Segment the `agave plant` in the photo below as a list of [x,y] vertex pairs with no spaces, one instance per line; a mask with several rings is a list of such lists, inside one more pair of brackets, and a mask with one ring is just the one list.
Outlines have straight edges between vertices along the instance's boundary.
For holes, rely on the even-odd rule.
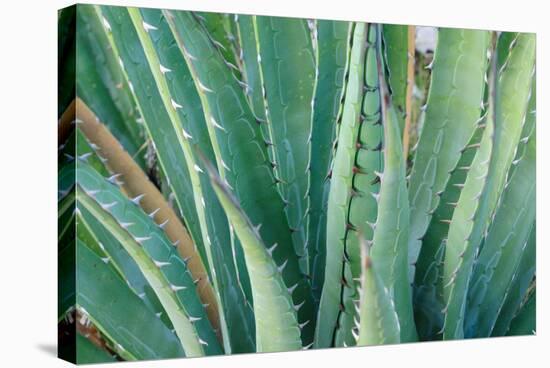
[[59,16],[59,287],[59,334],[62,358],[81,363],[275,351],[526,334],[535,332],[535,38],[534,34],[439,28],[433,55],[415,52],[415,30],[412,26],[86,5],[63,9]]

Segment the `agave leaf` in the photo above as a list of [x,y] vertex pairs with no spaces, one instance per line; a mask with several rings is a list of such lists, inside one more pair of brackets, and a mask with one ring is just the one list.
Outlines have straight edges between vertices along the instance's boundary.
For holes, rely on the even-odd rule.
[[[489,165],[487,172],[480,173],[479,180],[487,181],[481,191],[475,194],[475,198],[470,197],[472,193],[466,194],[463,204],[471,210],[458,215],[459,219],[456,224],[451,224],[445,258],[445,266],[444,285],[448,286],[445,296],[447,310],[444,329],[444,338],[464,338],[463,328],[467,290],[472,272],[473,258],[478,251],[483,234],[492,220],[497,203],[504,188],[507,174],[512,163],[522,131],[522,124],[526,115],[532,75],[534,71],[535,45],[535,38],[533,34],[520,34],[511,45],[508,58],[496,75],[495,95],[494,100],[495,105],[494,120],[489,123],[494,131],[494,141],[491,154],[486,158]],[[461,205],[469,177],[475,172],[479,163],[476,156],[462,192],[455,214]],[[470,217],[461,217],[469,213]],[[466,220],[468,222],[466,226],[462,223]],[[453,223],[456,218],[453,213]]]
[[76,233],[74,228],[75,206],[75,194],[73,189],[69,193],[58,202],[58,237],[59,245],[62,246],[65,244],[61,241],[67,241],[74,237]]
[[380,123],[380,100],[378,84],[378,70],[376,56],[376,27],[357,22],[354,31],[350,60],[349,75],[342,115],[342,121],[338,134],[338,146],[335,153],[328,203],[325,281],[323,287],[318,316],[318,327],[316,333],[316,347],[331,347],[335,338],[337,345],[350,345],[355,343],[351,330],[354,314],[353,301],[357,299],[357,283],[353,280],[359,278],[361,270],[359,245],[357,234],[362,231],[368,240],[372,240],[372,230],[367,224],[376,222],[376,194],[378,190],[378,181],[375,172],[382,172],[381,148],[382,130]]
[[[188,138],[192,146],[196,144],[211,162],[217,158],[213,150],[220,150],[215,143],[214,147],[210,141],[209,129],[215,129],[212,125],[206,123],[201,101],[189,69],[184,61],[184,57],[162,12],[154,9],[141,9],[140,14],[144,23],[155,28],[146,33],[151,37],[152,44],[158,58],[158,62],[151,66],[158,75],[158,68],[165,78],[171,100],[183,124],[184,136]],[[243,332],[236,326],[242,326],[246,329],[253,329],[252,322],[251,309],[239,307],[250,302],[251,298],[250,286],[242,252],[239,246],[235,244],[235,238],[230,232],[227,221],[213,191],[206,184],[207,180],[201,179],[203,187],[202,192],[204,201],[207,205],[206,214],[209,230],[208,239],[214,242],[212,257],[219,267],[228,267],[228,273],[217,276],[224,278],[220,283],[230,285],[235,289],[220,290],[228,315],[225,323],[233,323],[234,332],[229,331],[233,336],[233,352],[249,352],[254,348],[254,343],[251,339],[239,344]],[[173,172],[179,168],[173,165],[171,157],[166,160],[168,173]],[[210,14],[207,19],[218,19],[228,23],[228,17],[217,14]],[[224,47],[210,35],[211,42],[219,51],[225,50],[230,46]],[[184,197],[183,188],[175,186],[173,190],[177,197]],[[175,156],[180,155],[176,146],[168,149]],[[164,137],[157,135],[156,146],[162,145]],[[217,244],[225,244],[230,242],[232,246],[232,251],[228,248]],[[158,129],[157,125],[151,123],[150,131]],[[233,268],[239,270],[236,276]],[[224,162],[218,162],[223,168]],[[208,248],[208,240],[204,240],[206,245]],[[243,291],[247,300],[243,300]],[[196,207],[203,204],[197,202]],[[239,322],[243,317],[247,320]]]
[[58,293],[58,322],[75,306],[76,277],[75,276],[76,271],[75,252],[75,242],[76,226],[74,213],[75,207],[75,195],[73,190],[64,198],[58,204]]
[[94,7],[90,5],[79,5],[77,13],[78,26],[77,31],[77,56],[76,65],[78,77],[76,81],[76,94],[81,99],[96,113],[100,120],[106,124],[111,132],[141,167],[145,168],[144,154],[140,150],[145,142],[142,126],[138,123],[140,119],[139,112],[135,105],[130,86],[120,64],[117,56],[109,46],[109,42],[104,30],[100,16]]
[[496,44],[496,67],[499,71],[505,63],[508,57],[510,50],[510,46],[514,44],[514,39],[520,34],[516,32],[501,32],[498,37]]
[[[126,75],[134,91],[140,112],[146,127],[147,121],[164,122],[172,122],[165,108],[156,108],[164,105],[157,92],[150,97],[145,91],[155,92],[153,77],[149,71],[143,51],[139,43],[135,41],[137,37],[130,20],[126,9],[114,7],[103,7],[97,10],[105,20],[104,29],[108,36],[110,46],[121,60],[127,60],[127,62],[122,61]],[[176,161],[170,184],[172,188],[176,187],[181,188],[185,196],[176,197],[179,207],[183,211],[182,215],[202,259],[206,259],[200,224],[197,212],[195,208],[195,199],[187,162],[183,158],[183,154],[176,156],[166,154],[167,147],[180,147],[179,136],[172,134],[171,130],[166,130],[161,128],[147,132],[150,137],[158,137],[154,134],[158,133],[164,144],[155,146],[159,157],[169,157],[168,163],[161,159],[158,161],[165,172],[169,161]]]
[[264,89],[267,123],[267,137],[270,142],[270,157],[278,183],[278,187],[286,204],[285,211],[292,234],[295,251],[300,260],[300,267],[303,273],[309,274],[309,259],[306,246],[308,234],[307,230],[309,218],[310,195],[309,197],[310,181],[309,174],[310,168],[311,142],[313,111],[313,99],[317,75],[315,60],[311,37],[306,19],[254,16],[254,25],[257,42],[259,68]]
[[312,289],[315,300],[319,304],[324,276],[326,245],[327,204],[330,185],[329,171],[332,160],[333,146],[336,138],[337,124],[341,116],[346,77],[349,61],[353,23],[339,21],[317,20],[318,41],[317,58],[318,77],[315,94],[313,123],[311,140],[310,191],[310,215],[308,233],[308,246],[310,274],[312,282]]
[[[266,122],[264,98],[260,72],[257,48],[257,42],[254,28],[253,15],[235,15],[235,21],[236,33],[238,36],[238,52],[242,73],[242,80],[241,85],[249,102],[252,113],[259,121]],[[242,261],[242,247],[237,244],[233,244],[234,253],[237,255],[236,260],[237,267],[241,273],[247,273],[246,266]],[[243,288],[248,299],[252,300],[249,280],[246,278]]]
[[[353,345],[355,340],[351,331],[354,323],[355,311],[353,304],[358,298],[359,279],[361,275],[361,259],[358,234],[362,234],[370,242],[373,238],[374,225],[377,217],[377,201],[380,184],[379,175],[383,170],[383,163],[384,159],[382,151],[383,130],[382,121],[380,79],[382,67],[378,56],[380,51],[380,26],[370,25],[368,31],[364,64],[361,110],[357,127],[355,141],[350,141],[350,136],[342,136],[342,129],[339,130],[338,147],[343,143],[353,150],[351,171],[345,173],[351,177],[348,190],[350,194],[346,222],[339,225],[345,227],[346,235],[343,240],[345,249],[344,276],[347,285],[352,286],[343,288],[342,302],[345,312],[339,315],[339,327],[336,332],[336,345]],[[341,126],[343,128],[345,119],[353,119],[357,117],[343,114]],[[333,170],[333,176],[336,171],[336,161]]]
[[84,162],[89,165],[95,170],[103,176],[107,176],[112,174],[108,169],[104,163],[105,158],[101,157],[98,152],[94,149],[92,144],[87,138],[80,127],[74,130],[76,142],[76,157],[80,162]]
[[488,69],[487,85],[484,92],[484,107],[478,126],[468,144],[462,152],[457,166],[451,174],[446,188],[440,197],[440,204],[435,211],[425,236],[416,266],[414,289],[415,316],[417,323],[420,340],[431,340],[440,338],[442,330],[444,317],[443,312],[444,306],[443,287],[442,283],[443,263],[448,232],[452,216],[472,162],[478,150],[487,120],[492,118],[492,110],[488,108],[493,95],[491,87],[493,83],[489,84],[489,79],[493,80],[494,76],[492,62]]
[[378,202],[378,213],[370,255],[374,263],[378,265],[380,278],[395,304],[395,310],[399,318],[400,332],[400,341],[406,342],[415,341],[417,336],[413,318],[411,289],[408,279],[407,267],[408,259],[407,247],[409,226],[409,205],[407,195],[406,178],[406,164],[403,156],[398,118],[394,107],[390,105],[385,113],[384,130],[384,171],[381,180]]
[[[346,88],[341,127],[339,129],[338,148],[335,154],[328,202],[325,276],[317,318],[317,326],[315,338],[315,348],[322,348],[332,347],[334,340],[334,335],[339,316],[339,311],[341,304],[342,278],[344,267],[344,241],[346,233],[345,226],[347,222],[346,210],[349,204],[351,178],[350,171],[353,165],[352,158],[355,150],[352,146],[356,141],[361,110],[362,94],[366,49],[365,45],[367,40],[368,26],[362,22],[354,25],[349,66],[349,76]],[[347,142],[341,139],[347,137]]]
[[523,157],[525,153],[528,141],[530,136],[534,134],[533,132],[535,128],[536,120],[536,75],[533,75],[528,107],[524,124],[523,124],[521,136],[514,159],[510,168],[508,175],[508,177],[511,177],[517,166],[518,162],[520,162]]
[[140,298],[129,289],[126,284],[115,271],[83,243],[77,240],[77,249],[77,309],[99,329],[114,345],[121,356],[129,360],[136,360],[183,357],[185,355],[176,335],[169,330],[152,311],[143,304]]
[[389,89],[399,122],[399,131],[403,133],[406,111],[407,90],[409,49],[408,44],[409,34],[409,26],[403,25],[398,25],[386,24],[382,26],[382,43],[386,76]]
[[499,199],[505,186],[507,174],[512,164],[521,136],[522,129],[526,118],[529,98],[534,73],[535,53],[535,34],[521,33],[508,46],[508,55],[497,74],[496,89],[494,105],[495,109],[495,151],[490,170],[487,197],[484,204],[488,213],[487,222],[491,221]]
[[466,304],[466,297],[473,264],[481,236],[478,224],[485,220],[480,211],[483,193],[486,188],[487,178],[489,171],[489,165],[492,154],[494,142],[494,119],[489,119],[482,138],[479,149],[472,163],[451,220],[445,250],[442,281],[443,285],[445,307],[443,312],[444,316],[443,339],[460,339],[464,337],[463,327]]
[[510,327],[506,335],[509,336],[515,336],[536,334],[536,290],[533,290],[515,317],[511,322]]
[[254,115],[261,121],[266,121],[265,108],[261,77],[257,55],[257,42],[254,27],[253,15],[235,15],[237,27],[240,48],[239,57],[243,72],[243,77],[245,92]]
[[136,263],[155,292],[170,319],[181,342],[187,356],[200,356],[206,354],[219,354],[221,350],[204,308],[197,295],[195,283],[187,269],[186,264],[179,256],[161,228],[146,214],[141,211],[139,207],[126,198],[117,188],[87,166],[81,165],[77,168],[78,198],[78,206],[83,206],[118,240]]
[[359,324],[358,328],[357,345],[361,346],[366,345],[395,344],[400,342],[400,328],[399,319],[395,307],[394,302],[389,291],[385,286],[373,261],[367,254],[365,243],[362,252],[362,263],[363,267],[361,279],[361,283],[359,307]]
[[[181,52],[175,45],[175,40],[160,10],[150,10],[128,9],[129,13],[146,56],[148,65],[167,112],[170,114],[172,134],[179,135],[179,146],[184,154],[192,181],[195,195],[195,205],[201,226],[203,240],[210,270],[226,270],[211,274],[215,289],[218,293],[218,304],[222,306],[220,318],[226,351],[245,352],[252,351],[254,345],[252,339],[242,339],[242,336],[251,336],[252,326],[252,310],[247,307],[234,266],[233,255],[230,248],[225,245],[230,243],[229,227],[223,211],[208,183],[208,179],[203,175],[192,150],[191,138],[185,135],[183,128],[190,125],[183,123],[187,118],[174,103],[175,99],[190,93],[182,89],[178,79],[180,75],[188,82],[187,89],[193,89],[192,80],[182,58]],[[197,131],[201,123],[204,127],[203,117],[193,122]],[[143,24],[147,24],[157,29],[147,31]],[[202,128],[202,134],[206,139],[208,131]],[[175,155],[179,152],[172,149],[171,154]],[[210,146],[204,145],[205,150],[211,150]],[[195,90],[192,95],[197,98]],[[181,190],[175,187],[175,191]]]
[[234,20],[233,16],[229,14],[210,12],[195,12],[194,14],[196,18],[201,23],[213,45],[217,48],[219,52],[230,65],[236,78],[241,79],[240,61],[237,54],[236,39],[237,35],[234,32],[234,28],[232,24]]
[[[82,101],[76,100],[77,114],[80,123],[79,128],[90,141],[90,146],[94,147],[97,155],[101,152],[110,170],[120,176],[115,178],[117,183],[121,183],[121,189],[134,201],[138,202],[142,209],[148,213],[157,211],[155,217],[163,224],[163,229],[168,237],[174,244],[182,258],[188,259],[187,264],[189,270],[195,280],[199,280],[197,287],[202,302],[208,305],[207,310],[209,319],[216,330],[219,326],[219,319],[216,300],[204,266],[187,231],[181,223],[178,217],[153,183],[151,183],[145,174],[122,147],[104,125],[98,122],[96,117]],[[94,155],[90,155],[88,161],[89,165],[93,161]]]
[[485,76],[487,61],[487,51],[490,37],[487,31],[441,28],[438,33],[438,40],[433,62],[432,74],[427,103],[425,119],[415,155],[409,186],[409,198],[411,205],[409,247],[410,281],[414,282],[414,265],[418,258],[422,241],[430,222],[431,215],[439,205],[440,195],[446,187],[451,173],[455,168],[460,158],[461,152],[470,140],[474,132],[481,114],[485,85]]
[[443,290],[441,279],[443,271],[443,261],[445,253],[445,246],[451,219],[469,170],[476,153],[484,131],[484,125],[480,124],[474,134],[467,147],[462,154],[456,169],[452,173],[447,187],[441,197],[440,203],[431,220],[430,225],[423,240],[422,246],[416,266],[414,293],[415,316],[419,337],[422,341],[436,339],[442,330],[444,316],[442,312],[444,307]]
[[[266,144],[262,137],[261,129],[248,104],[239,83],[235,78],[226,62],[213,45],[196,19],[189,12],[163,12],[174,34],[177,43],[185,58],[200,96],[216,157],[218,172],[234,191],[248,217],[256,226],[261,225],[260,233],[264,243],[271,247],[277,243],[273,256],[278,265],[286,264],[283,275],[287,288],[299,284],[293,296],[295,304],[305,303],[298,313],[301,324],[311,319],[313,304],[310,285],[300,270],[297,256],[292,245],[291,231],[284,215],[284,203],[276,187],[268,154]],[[304,344],[311,340],[313,329],[311,323],[303,329]],[[248,175],[238,175],[245,171]]]
[[516,271],[516,275],[503,304],[492,331],[492,336],[504,336],[508,331],[512,320],[519,311],[521,304],[524,300],[532,283],[536,266],[535,262],[536,256],[536,225],[534,225],[524,250],[523,250],[519,266]]
[[94,345],[91,341],[80,334],[77,334],[76,341],[76,364],[98,364],[103,363],[114,362],[117,360],[106,351]]
[[281,268],[277,265],[270,252],[261,239],[258,230],[252,224],[225,183],[219,177],[213,168],[209,165],[208,170],[215,191],[219,198],[238,237],[243,248],[250,277],[254,302],[254,308],[256,324],[256,336],[257,352],[270,352],[296,350],[302,348],[300,327],[298,323],[297,311],[300,306],[295,306],[291,295],[293,290],[287,289],[281,273]]
[[498,316],[515,277],[535,218],[536,193],[535,188],[536,178],[535,174],[536,168],[536,141],[534,131],[529,138],[524,156],[520,160],[515,171],[508,181],[499,205],[480,253],[477,259],[472,278],[469,294],[468,313],[465,327],[468,335],[474,337],[485,337],[490,336]]
[[174,329],[161,303],[142,273],[138,266],[129,255],[122,245],[118,241],[85,207],[80,205],[77,220],[77,229],[78,239],[84,243],[100,257],[105,263],[110,264],[127,283],[128,287],[137,295],[141,298],[144,304],[154,313],[159,316],[163,322],[169,329]]

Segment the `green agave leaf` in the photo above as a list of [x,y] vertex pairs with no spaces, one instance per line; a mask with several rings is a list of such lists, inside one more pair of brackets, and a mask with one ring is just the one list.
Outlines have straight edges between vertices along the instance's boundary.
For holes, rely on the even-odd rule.
[[87,164],[99,173],[104,176],[110,176],[111,174],[105,165],[104,160],[99,154],[96,147],[90,142],[88,140],[84,134],[78,126],[74,131],[76,143],[76,157],[79,161]]
[[318,76],[315,94],[313,122],[311,140],[310,191],[310,203],[308,235],[308,244],[309,264],[313,295],[317,305],[320,299],[324,277],[326,245],[327,204],[330,185],[329,173],[332,160],[333,147],[336,139],[337,123],[340,120],[349,61],[353,23],[340,21],[317,20],[317,27],[318,40],[317,57]]
[[479,149],[473,161],[463,186],[460,196],[453,214],[445,247],[442,284],[445,304],[444,313],[443,339],[460,339],[464,337],[464,332],[463,328],[468,286],[471,276],[474,258],[478,250],[478,246],[482,235],[477,224],[485,220],[480,211],[483,193],[486,189],[487,179],[494,142],[494,120],[489,119],[482,138]]
[[[319,306],[315,343],[315,348],[325,348],[333,346],[334,335],[338,320],[341,306],[342,276],[347,276],[343,273],[345,252],[344,241],[346,233],[345,226],[347,222],[346,209],[349,204],[351,177],[349,172],[353,164],[352,159],[355,150],[352,146],[356,139],[358,128],[358,121],[361,113],[362,91],[363,86],[367,36],[368,28],[367,24],[359,23],[354,25],[350,59],[349,64],[349,78],[346,88],[341,127],[339,128],[338,147],[335,154],[328,202],[325,277]],[[347,138],[346,143],[340,140]]]
[[58,203],[58,298],[58,321],[62,320],[68,311],[72,310],[75,305],[76,278],[75,277],[76,269],[75,256],[75,241],[76,227],[74,214],[75,206],[75,195],[73,190]]
[[510,328],[510,324],[512,320],[518,312],[522,303],[525,299],[534,277],[536,265],[536,225],[534,225],[526,245],[522,253],[520,262],[514,279],[499,314],[492,331],[492,336],[504,336]]
[[[104,176],[112,175],[104,164],[105,159],[99,155],[97,146],[90,142],[79,127],[80,123],[77,123],[59,152],[58,159],[58,167],[62,167],[66,165],[76,165],[80,162],[88,164]],[[65,186],[69,184],[59,183],[59,186]]]
[[527,114],[529,95],[532,87],[531,83],[534,72],[535,38],[533,34],[521,34],[507,46],[509,53],[508,57],[497,72],[496,77],[494,103],[495,136],[494,145],[494,152],[492,153],[485,192],[480,203],[480,221],[476,221],[474,231],[479,243],[481,240],[481,234],[487,230],[488,225],[494,218],[495,210],[502,194],[520,142],[521,134]]
[[423,238],[429,225],[432,214],[439,207],[441,193],[445,190],[451,173],[455,168],[460,158],[461,153],[471,139],[481,115],[485,85],[485,76],[490,32],[485,31],[440,28],[438,34],[438,39],[432,67],[432,73],[423,127],[416,151],[409,186],[409,198],[411,205],[409,247],[410,281],[414,282],[414,266],[418,258]]
[[316,335],[316,347],[322,347],[350,345],[356,343],[351,332],[355,311],[353,303],[358,298],[357,291],[358,284],[354,279],[359,279],[361,270],[358,233],[362,232],[368,240],[372,239],[372,228],[366,225],[376,222],[376,196],[379,184],[375,172],[382,172],[381,142],[382,136],[378,74],[376,55],[376,27],[361,23],[356,23],[354,30],[349,67],[349,77],[346,89],[341,122],[338,134],[338,146],[335,153],[331,179],[331,185],[328,199],[325,279],[320,302]]
[[489,337],[515,277],[536,215],[536,174],[536,138],[534,133],[529,138],[524,156],[520,160],[515,171],[508,181],[504,190],[497,210],[482,248],[475,265],[469,293],[468,313],[465,327],[471,337]]
[[117,360],[106,351],[101,349],[95,345],[88,339],[81,335],[82,334],[77,334],[76,341],[76,364],[96,364],[114,362]]
[[64,197],[58,201],[58,245],[62,247],[65,245],[62,241],[68,241],[75,236],[76,232],[74,227],[75,207],[75,194],[73,189]]
[[106,124],[111,132],[140,166],[145,169],[144,152],[140,151],[145,142],[139,111],[136,108],[129,82],[122,69],[117,56],[109,46],[109,41],[103,26],[101,16],[92,5],[78,5],[77,50],[76,68],[78,77],[76,81],[77,89],[76,93],[96,114],[102,122]]
[[[344,306],[344,312],[339,315],[338,328],[336,332],[336,345],[353,345],[355,340],[351,331],[354,325],[355,311],[353,303],[359,298],[358,291],[361,273],[360,244],[358,235],[362,234],[370,242],[373,238],[373,225],[376,221],[377,215],[377,201],[380,184],[378,173],[383,171],[383,158],[382,148],[383,132],[381,106],[381,95],[380,86],[381,66],[379,58],[380,46],[379,26],[369,25],[364,64],[361,110],[355,140],[350,142],[350,136],[342,136],[343,129],[339,130],[338,146],[352,147],[352,168],[345,174],[350,176],[351,180],[347,189],[350,194],[346,222],[339,225],[345,228],[346,234],[344,238],[344,278],[345,282],[341,302]],[[345,115],[345,109],[340,126],[343,127],[346,119],[355,118],[355,116]],[[333,179],[336,168],[336,161],[333,168]],[[336,152],[336,159],[338,154],[338,148]],[[332,216],[329,210],[328,216]]]
[[498,37],[496,47],[496,64],[497,70],[500,70],[505,63],[508,57],[510,50],[510,46],[513,45],[514,39],[520,34],[516,32],[501,32]]
[[[463,217],[450,227],[445,258],[445,266],[444,285],[449,286],[446,290],[445,297],[447,310],[444,329],[444,338],[464,338],[463,328],[467,290],[472,272],[473,258],[479,249],[483,234],[492,220],[497,203],[504,188],[507,174],[512,163],[522,131],[522,124],[526,115],[530,88],[534,65],[535,38],[533,34],[522,34],[511,44],[510,55],[496,75],[494,125],[494,141],[491,154],[487,158],[488,170],[477,176],[486,182],[480,192],[466,194],[463,204],[471,209],[457,216],[462,216],[469,213],[470,217]],[[476,155],[469,176],[479,167]],[[456,214],[468,185],[468,177],[456,210]],[[470,197],[474,193],[476,198]],[[463,221],[467,221],[466,227]],[[486,163],[485,159],[480,162]]]
[[[126,39],[135,43],[144,48],[144,60],[151,76],[150,82],[151,88],[157,89],[161,100],[170,119],[163,124],[149,118],[150,114],[144,114],[146,124],[158,148],[165,145],[165,133],[178,137],[178,145],[163,147],[161,159],[166,159],[167,174],[177,172],[177,165],[184,159],[193,186],[194,204],[201,229],[201,235],[214,286],[218,293],[218,304],[222,306],[220,318],[226,351],[243,352],[254,351],[254,342],[251,338],[243,340],[242,336],[252,336],[253,326],[252,311],[247,305],[235,269],[233,255],[230,247],[226,246],[230,241],[229,227],[223,211],[209,185],[207,176],[201,175],[202,169],[198,166],[192,149],[194,137],[198,138],[198,143],[212,159],[214,155],[208,139],[208,133],[201,110],[191,109],[191,113],[184,113],[176,101],[194,102],[196,107],[201,105],[191,77],[168,25],[161,11],[152,9],[128,9],[129,14],[138,38]],[[173,186],[176,197],[184,198],[185,194],[180,186]],[[143,94],[139,103],[145,105],[148,96]],[[178,175],[168,174],[169,182]],[[138,76],[144,84],[145,78],[143,73]],[[129,22],[128,18],[122,16],[123,22]],[[246,281],[248,276],[244,274],[242,278]],[[219,270],[212,275],[213,270]]]
[[138,266],[156,294],[169,317],[182,344],[187,356],[200,356],[205,354],[220,354],[221,349],[195,289],[195,283],[187,269],[185,263],[179,256],[159,225],[153,222],[152,217],[142,212],[138,206],[127,198],[113,185],[87,166],[79,165],[77,172],[78,193],[78,207],[83,206],[119,241]]
[[[256,35],[254,31],[254,26],[253,15],[234,14],[234,19],[235,31],[238,37],[238,59],[241,66],[242,74],[242,82],[238,82],[243,88],[253,114],[259,121],[266,122],[264,99],[260,70],[260,66],[258,62],[258,52],[257,48]],[[239,270],[239,275],[244,275],[241,279],[243,284],[243,288],[248,300],[252,300],[252,293],[249,281],[241,245],[235,244],[239,239],[233,236],[233,251],[236,256],[236,265]],[[226,65],[231,66],[233,65],[226,62]]]
[[309,194],[310,184],[310,170],[311,142],[314,95],[317,73],[311,35],[309,31],[307,21],[303,19],[274,17],[254,16],[254,25],[257,42],[259,68],[265,95],[267,137],[270,143],[270,157],[278,183],[278,187],[286,204],[285,211],[292,234],[295,251],[300,260],[300,267],[303,273],[309,274],[309,259],[306,246],[308,235],[307,231],[309,219],[310,198]]
[[[67,169],[61,174],[61,169],[58,173],[58,202],[68,195],[74,189],[75,179],[74,174],[74,170]],[[76,161],[74,159],[64,164],[59,164],[59,169],[60,168],[70,167],[74,169],[76,165]],[[74,145],[71,145],[69,149],[73,158],[75,153],[75,149]]]
[[506,177],[514,159],[527,113],[528,104],[534,72],[535,60],[535,34],[521,33],[508,46],[508,56],[498,71],[496,84],[495,103],[495,152],[491,164],[487,194],[484,204],[489,215],[484,226],[491,220],[506,182]]
[[536,334],[536,291],[533,291],[516,316],[512,321],[509,329],[506,336],[515,336]]
[[77,240],[77,307],[84,316],[83,321],[90,321],[112,342],[113,346],[119,355],[128,360],[135,360],[169,358],[183,357],[185,354],[176,336],[156,317],[154,313],[143,304],[140,298],[131,291],[115,271],[83,243]]
[[441,196],[440,204],[434,213],[424,239],[416,266],[414,294],[415,319],[420,340],[427,341],[440,338],[444,320],[443,311],[444,307],[442,277],[446,242],[449,228],[456,204],[460,197],[461,191],[474,158],[477,152],[484,130],[484,119],[478,127],[463,153],[456,168],[451,175],[447,187]]
[[257,42],[254,27],[254,16],[248,15],[235,15],[237,27],[239,43],[240,47],[239,56],[243,71],[243,77],[245,92],[254,115],[262,122],[266,121],[265,109],[260,70],[257,55]]
[[533,75],[532,79],[532,83],[528,106],[525,121],[523,125],[521,136],[517,149],[514,160],[509,170],[508,177],[512,176],[518,164],[524,156],[529,138],[531,136],[534,134],[533,132],[535,128],[536,120],[536,75]]
[[238,57],[236,41],[237,36],[234,32],[236,28],[233,26],[234,18],[231,14],[208,12],[195,12],[194,15],[202,25],[214,46],[215,46],[223,57],[230,65],[236,78],[241,79],[240,61]]
[[386,76],[392,99],[399,121],[399,133],[403,132],[406,109],[406,100],[408,69],[408,30],[409,26],[405,25],[398,25],[386,24],[382,26],[382,38],[383,52],[386,70]]
[[140,297],[145,305],[160,318],[169,329],[173,329],[173,326],[168,317],[158,298],[138,267],[125,249],[111,233],[84,207],[80,205],[77,220],[77,233],[78,239],[84,243],[106,262],[112,266],[135,294]]
[[400,341],[406,342],[415,341],[417,337],[413,316],[411,289],[408,279],[407,265],[408,261],[408,254],[407,250],[409,225],[409,204],[407,196],[406,176],[406,164],[403,156],[398,117],[393,106],[388,106],[384,123],[384,172],[380,176],[380,190],[378,196],[378,214],[374,229],[374,235],[370,252],[370,256],[378,268],[378,273],[382,282],[395,304],[394,308],[398,316],[400,328]]
[[[363,271],[362,269],[359,309],[359,323],[358,327],[359,331],[357,338],[357,345],[361,346],[368,345],[393,344],[400,342],[400,326],[394,303],[389,291],[385,286],[378,271],[380,267],[375,267],[373,260],[367,255],[367,251],[363,249],[362,256]],[[365,243],[364,248],[368,247]]]
[[[225,311],[224,322],[227,326],[226,350],[236,353],[253,352],[255,347],[253,336],[254,325],[252,311],[250,305],[252,299],[248,274],[242,252],[230,230],[226,216],[207,178],[199,175],[201,179],[202,193],[206,206],[205,211],[208,228],[208,235],[206,242],[208,251],[208,241],[212,242],[210,249],[213,269],[225,271],[216,273],[216,277],[222,305]],[[189,132],[193,137],[191,141],[197,140],[197,145],[210,161],[214,162],[216,156],[212,147],[199,96],[195,87],[193,79],[168,23],[161,11],[152,9],[142,9],[141,14],[145,22],[155,25],[159,29],[149,33],[153,42],[160,65],[168,65],[171,71],[164,73],[171,96],[182,103],[185,107],[177,110],[183,120],[188,119]],[[182,81],[185,81],[185,88],[182,90]],[[204,206],[201,202],[195,206]],[[229,19],[224,16],[222,20]],[[188,109],[193,114],[188,114]],[[227,247],[230,242],[232,247]]]
[[[148,135],[155,141],[163,143],[155,145],[160,165],[165,172],[171,172],[170,184],[171,188],[182,188],[176,197],[179,208],[183,211],[182,215],[203,260],[207,259],[199,215],[195,206],[195,200],[196,196],[193,185],[196,180],[197,173],[193,171],[193,166],[189,167],[187,157],[182,151],[184,137],[182,126],[175,135],[173,125],[180,121],[174,115],[175,108],[171,106],[169,111],[164,106],[164,101],[157,88],[155,78],[150,69],[143,48],[140,43],[127,9],[115,7],[102,7],[100,12],[109,26],[106,31],[110,39],[110,44],[124,65],[124,70],[132,84],[136,99],[137,105],[143,118]],[[179,148],[178,155],[170,151],[169,147]],[[154,130],[149,129],[148,126],[155,126]],[[166,124],[158,125],[162,122],[167,122]]]
[[215,190],[243,247],[246,261],[250,276],[254,301],[254,308],[256,323],[256,334],[257,352],[270,352],[296,350],[302,348],[301,334],[300,330],[302,326],[298,324],[297,310],[302,306],[293,304],[292,295],[294,288],[287,288],[283,279],[281,272],[284,267],[278,266],[272,256],[272,250],[266,247],[260,237],[258,228],[254,227],[227,186],[217,175],[211,166],[208,170]]
[[[265,244],[271,247],[277,243],[273,256],[278,265],[286,264],[282,275],[288,288],[298,284],[293,299],[295,304],[305,303],[298,313],[300,323],[304,323],[312,317],[313,305],[310,284],[300,269],[297,256],[293,247],[291,230],[284,215],[284,203],[277,189],[267,150],[267,145],[262,136],[259,122],[253,114],[243,93],[239,81],[235,78],[226,62],[213,45],[196,19],[188,12],[163,12],[174,34],[177,43],[184,56],[200,96],[216,158],[218,172],[234,191],[242,208],[253,223],[261,226],[260,233]],[[304,344],[311,340],[313,333],[313,323],[309,323],[303,331]],[[248,175],[238,175],[244,171]]]

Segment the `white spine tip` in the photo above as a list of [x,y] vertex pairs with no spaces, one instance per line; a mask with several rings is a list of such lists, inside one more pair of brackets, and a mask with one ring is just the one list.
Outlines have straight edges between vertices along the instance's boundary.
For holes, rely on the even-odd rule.
[[185,139],[192,139],[192,136],[188,133],[185,131],[186,130],[182,128],[183,135]]
[[171,98],[171,103],[174,109],[177,109],[182,108],[182,105],[179,104],[172,99]]
[[102,21],[105,28],[109,31],[111,31],[111,27],[109,23],[105,17],[102,17]]
[[149,30],[157,30],[158,28],[145,22],[144,20],[142,23],[143,24],[143,28],[144,28],[146,32],[149,32]]
[[181,290],[185,290],[187,288],[184,286],[170,285],[170,289],[175,292],[177,292]]
[[168,72],[171,72],[172,70],[163,66],[162,64],[158,64],[160,65],[160,70],[162,74],[164,74]]

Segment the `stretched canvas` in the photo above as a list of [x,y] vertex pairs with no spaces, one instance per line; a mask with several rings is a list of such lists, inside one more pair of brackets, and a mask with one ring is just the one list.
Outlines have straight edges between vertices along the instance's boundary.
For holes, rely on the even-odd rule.
[[536,305],[535,270],[535,153],[536,149],[535,34],[217,13],[76,4],[59,12],[58,124],[59,286],[58,321],[59,357],[77,363],[109,362],[316,349],[534,334]]

